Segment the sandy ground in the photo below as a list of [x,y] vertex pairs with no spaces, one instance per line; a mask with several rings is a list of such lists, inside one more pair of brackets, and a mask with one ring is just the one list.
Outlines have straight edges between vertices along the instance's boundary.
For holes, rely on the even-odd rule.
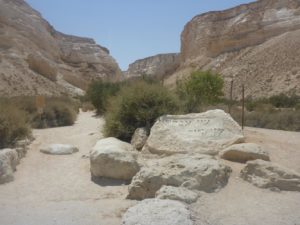
[[[80,113],[78,120],[74,126],[41,130],[34,130],[35,141],[31,145],[28,154],[21,162],[15,175],[15,181],[4,185],[0,185],[0,225],[119,225],[123,214],[127,208],[136,203],[135,201],[126,200],[127,186],[107,181],[97,184],[91,181],[89,169],[89,160],[81,156],[88,155],[91,148],[102,135],[101,131],[104,120],[93,117],[93,113]],[[234,169],[228,184],[217,193],[203,194],[195,204],[191,205],[191,209],[196,225],[300,225],[300,193],[294,192],[274,192],[256,187],[239,178],[239,173],[244,164],[222,161]],[[248,142],[259,143],[269,150],[272,161],[300,172],[300,133],[268,130],[262,129],[246,128],[245,133]],[[56,156],[46,155],[39,152],[40,147],[52,143],[68,143],[79,147],[79,153],[67,156]]]
[[[209,194],[205,193],[201,196],[197,202],[191,206],[196,224],[197,225],[288,225],[300,225],[300,192],[289,192],[285,191],[279,192],[273,192],[269,190],[258,188],[243,180],[239,176],[240,171],[244,166],[244,164],[230,162],[223,160],[224,163],[230,166],[233,170],[228,184],[218,192]],[[291,132],[252,128],[245,128],[246,141],[260,144],[266,148],[270,153],[271,161],[275,162],[281,165],[294,170],[300,173],[300,132]]]
[[[83,158],[82,155],[87,155],[92,147],[101,136],[101,130],[104,120],[93,117],[93,113],[81,113],[77,121],[74,126],[41,130],[34,130],[34,135],[36,139],[31,145],[27,155],[18,167],[15,176],[15,181],[0,186],[0,225],[106,225],[110,224],[115,225],[119,225],[121,220],[122,215],[126,209],[135,203],[134,201],[125,200],[127,192],[127,186],[123,185],[118,185],[108,182],[102,182],[102,186],[91,181],[90,172],[89,159]],[[39,152],[40,147],[52,143],[61,143],[72,144],[78,147],[80,151],[74,155],[60,156],[45,155]]]

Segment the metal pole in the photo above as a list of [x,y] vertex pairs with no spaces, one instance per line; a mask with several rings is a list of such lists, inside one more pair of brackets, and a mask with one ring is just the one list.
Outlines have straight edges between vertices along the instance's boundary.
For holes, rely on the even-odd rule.
[[245,115],[244,114],[245,103],[244,94],[245,89],[244,88],[244,84],[242,84],[242,129],[244,129],[244,119]]

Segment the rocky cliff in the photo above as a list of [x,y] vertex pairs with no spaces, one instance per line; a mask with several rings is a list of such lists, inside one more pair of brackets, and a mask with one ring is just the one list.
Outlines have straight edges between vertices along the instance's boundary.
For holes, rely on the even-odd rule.
[[92,39],[66,35],[55,30],[47,21],[42,18],[41,14],[33,9],[23,0],[0,0],[0,96],[31,95],[41,94],[50,95],[58,95],[66,93],[77,94],[81,94],[89,82],[93,79],[101,78],[114,80],[119,79],[121,72],[115,60],[109,55],[109,51],[105,48],[97,44]]
[[228,10],[217,12],[210,12],[194,17],[185,27],[181,35],[181,56],[180,69],[168,79],[168,83],[174,83],[178,77],[186,76],[190,71],[198,69],[210,69],[218,71],[224,76],[225,82],[225,93],[229,94],[229,84],[232,79],[234,83],[234,98],[240,98],[242,82],[246,87],[246,96],[255,98],[260,97],[265,97],[281,93],[285,93],[289,94],[295,92],[300,95],[300,0],[260,0],[253,3],[242,5]]
[[178,60],[180,59],[179,54],[175,53],[172,53],[168,54],[161,54],[153,56],[138,60],[131,64],[130,64],[128,69],[124,74],[125,78],[129,78],[138,77],[144,75],[148,75],[158,77],[158,78],[170,75],[176,71],[176,70],[179,66],[180,61]]

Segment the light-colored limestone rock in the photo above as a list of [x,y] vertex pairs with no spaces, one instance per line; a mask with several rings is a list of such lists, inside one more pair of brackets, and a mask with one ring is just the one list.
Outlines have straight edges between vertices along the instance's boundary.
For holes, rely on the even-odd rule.
[[85,93],[77,88],[86,88],[89,82],[96,79],[117,80],[120,78],[121,72],[116,62],[110,55],[108,49],[96,44],[93,39],[72,36],[64,34],[55,30],[47,21],[43,19],[41,14],[35,10],[25,1],[15,0],[10,1],[0,0],[0,67],[0,95],[5,96],[14,96],[27,95],[34,96],[38,94],[43,95],[59,95]]
[[79,151],[80,150],[76,147],[71,145],[65,144],[53,144],[49,146],[40,150],[42,153],[54,155],[67,155],[75,153]]
[[142,199],[155,197],[155,193],[164,185],[180,187],[185,187],[192,190],[199,190],[207,192],[212,192],[217,190],[226,185],[232,169],[221,163],[208,155],[194,154],[191,155],[187,154],[177,154],[171,156],[159,159],[155,159],[146,165],[134,176],[130,185],[129,186],[129,193],[127,198],[132,199]]
[[179,66],[180,62],[180,55],[177,53],[171,53],[167,54],[160,54],[142,59],[140,59],[130,64],[128,69],[124,74],[125,78],[131,78],[138,77],[146,75],[152,77],[160,79],[164,77],[165,76],[172,74]]
[[165,199],[181,201],[186,203],[190,204],[197,201],[199,195],[195,192],[183,187],[165,186],[163,186],[156,192],[155,197],[159,199]]
[[177,79],[188,76],[192,70],[206,70],[210,69],[219,72],[224,78],[224,93],[228,98],[230,95],[230,84],[233,79],[233,99],[241,99],[242,84],[245,84],[245,96],[255,98],[268,97],[282,93],[288,94],[296,92],[299,96],[300,92],[300,74],[299,69],[300,59],[298,56],[300,53],[300,16],[299,12],[300,8],[300,4],[299,0],[258,0],[249,4],[245,4],[221,11],[210,12],[195,16],[191,21],[186,24],[181,35],[181,55],[180,66],[177,70],[166,82],[174,85]]
[[93,148],[90,154],[91,172],[93,177],[103,177],[117,179],[129,180],[139,171],[140,167],[136,159],[136,154],[133,148],[129,143],[123,142],[115,138],[107,138],[99,141],[96,144]]
[[148,199],[142,201],[136,205],[128,209],[124,215],[122,219],[122,225],[193,225],[193,224],[189,210],[187,209],[185,205],[177,201],[156,199]]
[[263,188],[269,188],[272,190],[298,191],[300,191],[300,174],[287,168],[281,166],[273,163],[258,159],[253,161],[248,161],[245,167],[241,172],[241,177],[245,180],[253,184],[258,187]]
[[156,154],[164,154],[169,155],[177,153],[192,153],[192,152],[205,154],[216,155],[221,150],[233,144],[243,142],[244,138],[241,127],[232,119],[230,115],[221,110],[211,110],[204,113],[181,115],[169,115],[160,117],[151,129],[151,133],[145,145],[143,150]]
[[135,131],[133,136],[131,140],[131,143],[137,150],[141,150],[145,144],[147,140],[148,136],[148,133],[146,128],[137,128]]
[[0,151],[0,184],[6,183],[14,180],[13,172],[16,170],[16,167],[19,163],[18,153],[13,149],[3,149],[1,150]]
[[259,145],[252,143],[245,143],[241,144],[236,144],[229,147],[225,149],[220,152],[220,157],[227,160],[244,163],[250,160],[252,160],[261,159],[266,161],[270,161],[269,155],[267,151],[265,150]]

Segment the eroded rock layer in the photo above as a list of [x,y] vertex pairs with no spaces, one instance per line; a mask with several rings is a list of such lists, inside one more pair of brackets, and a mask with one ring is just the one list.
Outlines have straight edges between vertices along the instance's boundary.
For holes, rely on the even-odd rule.
[[281,93],[291,94],[292,93],[300,94],[300,20],[300,0],[260,0],[253,3],[241,5],[237,7],[223,11],[206,13],[195,17],[186,25],[181,35],[181,63],[180,68],[176,73],[172,75],[168,81],[169,84],[174,84],[178,77],[187,76],[192,70],[201,69],[212,69],[221,73],[225,80],[225,94],[229,96],[229,85],[232,79],[234,82],[233,93],[235,98],[239,99],[241,95],[241,87],[243,82],[246,86],[246,97],[266,97]]
[[105,48],[97,44],[92,39],[66,35],[55,30],[47,21],[42,18],[41,14],[33,9],[24,0],[0,0],[0,95],[12,96],[19,95],[33,95],[37,94],[54,95],[59,95],[63,93],[81,94],[83,90],[92,79],[102,78],[115,80],[119,79],[121,72],[115,60],[109,55],[109,51]]

